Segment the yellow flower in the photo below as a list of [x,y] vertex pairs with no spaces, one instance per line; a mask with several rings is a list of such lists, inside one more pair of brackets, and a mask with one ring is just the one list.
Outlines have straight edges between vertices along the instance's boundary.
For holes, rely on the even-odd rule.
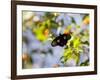
[[83,21],[83,24],[87,24],[85,25],[89,24],[90,20],[88,15]]

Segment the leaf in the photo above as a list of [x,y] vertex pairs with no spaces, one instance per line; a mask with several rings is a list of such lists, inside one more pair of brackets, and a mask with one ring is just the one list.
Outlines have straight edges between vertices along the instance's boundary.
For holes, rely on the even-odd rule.
[[74,39],[73,47],[75,48],[79,47],[80,43],[80,39],[79,38],[75,38],[77,39]]
[[80,66],[88,66],[89,64],[89,59],[87,59],[87,60],[81,63]]
[[76,24],[76,22],[73,17],[71,17],[72,19],[72,23]]

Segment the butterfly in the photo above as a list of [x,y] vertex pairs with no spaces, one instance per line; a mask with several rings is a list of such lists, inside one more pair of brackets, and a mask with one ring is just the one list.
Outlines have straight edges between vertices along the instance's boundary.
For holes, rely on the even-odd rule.
[[71,34],[61,34],[55,38],[51,43],[51,44],[53,47],[58,46],[64,47],[62,46],[66,45],[67,42],[69,42],[67,41],[71,39]]

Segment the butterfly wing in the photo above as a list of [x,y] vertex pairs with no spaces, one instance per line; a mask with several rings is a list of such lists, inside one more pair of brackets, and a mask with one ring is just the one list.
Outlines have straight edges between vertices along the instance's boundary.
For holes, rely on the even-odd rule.
[[57,37],[53,40],[51,44],[53,47],[59,45],[59,42],[58,42],[60,38],[58,37],[60,36]]

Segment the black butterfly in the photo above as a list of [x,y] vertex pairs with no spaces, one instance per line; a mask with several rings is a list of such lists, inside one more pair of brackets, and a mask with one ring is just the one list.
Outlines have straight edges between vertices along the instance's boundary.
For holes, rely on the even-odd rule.
[[67,43],[70,38],[71,40],[71,35],[69,34],[61,34],[55,38],[51,43],[51,44],[53,47],[58,46],[64,47],[62,46],[66,45],[66,43]]

